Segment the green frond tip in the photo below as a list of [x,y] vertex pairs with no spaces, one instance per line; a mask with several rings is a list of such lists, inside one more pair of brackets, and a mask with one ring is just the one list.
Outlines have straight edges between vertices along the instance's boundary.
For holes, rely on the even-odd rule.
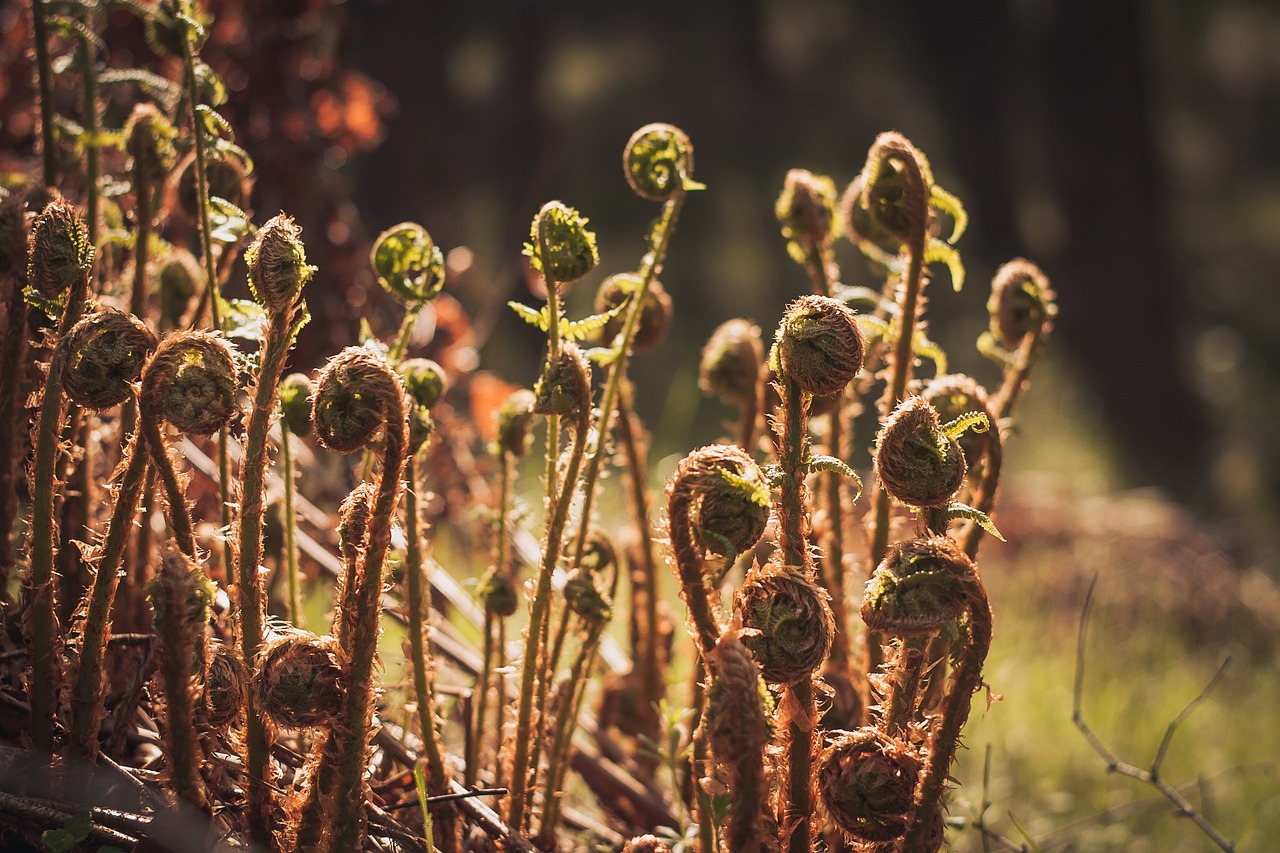
[[953,229],[946,242],[953,245],[961,238],[968,225],[968,216],[959,198],[934,184],[930,190],[929,206],[949,216],[953,221]]
[[[609,311],[577,320],[571,320],[561,317],[558,324],[558,330],[561,337],[575,342],[587,339],[604,327],[624,310],[628,303],[624,302]],[[549,311],[546,306],[539,310],[534,309],[517,302],[512,301],[507,304],[526,322],[545,332],[549,331],[550,325]]]
[[609,347],[593,347],[584,351],[584,355],[593,363],[602,367],[607,367],[615,362],[622,353],[622,349],[619,345]]
[[559,326],[560,333],[564,338],[575,341],[583,341],[605,327],[608,323],[620,316],[629,304],[629,300],[621,303],[605,312],[588,316],[579,320],[571,321],[565,318],[561,318]]
[[418,762],[414,768],[414,774],[415,786],[424,822],[424,836],[428,843],[430,849],[434,849],[434,841],[432,819],[429,808],[428,793],[424,762]]
[[508,306],[523,320],[544,332],[548,332],[550,325],[549,313],[545,305],[540,311],[514,301],[509,301]]
[[863,286],[852,286],[837,284],[833,290],[833,297],[844,302],[856,310],[873,311],[879,307],[881,295],[878,290]]
[[599,260],[595,233],[587,229],[588,219],[572,207],[554,201],[545,204],[532,221],[529,242],[524,244],[523,253],[528,258],[533,269],[552,279],[558,284],[566,284],[577,280],[595,268]]
[[391,227],[378,236],[370,255],[370,263],[381,286],[406,306],[419,305],[436,297],[441,291],[445,282],[445,263],[442,251],[422,226],[412,222],[404,222]]
[[967,505],[957,502],[952,502],[946,508],[946,516],[948,520],[964,519],[973,521],[983,530],[1002,542],[1006,541],[987,514]]
[[940,376],[948,373],[948,358],[942,347],[929,339],[922,332],[916,331],[913,342],[913,350],[917,356],[928,359],[934,364],[936,374]]
[[252,236],[256,231],[247,213],[238,206],[219,196],[209,196],[210,237],[212,241],[224,244],[234,244]]
[[768,507],[770,503],[770,494],[760,483],[748,479],[722,468],[719,472],[720,477],[733,488],[739,491],[753,503],[761,507]]
[[981,412],[973,411],[964,414],[942,425],[941,430],[948,438],[957,439],[966,431],[971,429],[976,433],[985,433],[990,429],[991,425],[987,415]]
[[959,252],[949,244],[930,237],[924,253],[924,263],[940,262],[946,264],[951,275],[954,292],[961,292],[965,279],[965,270]]
[[846,463],[837,457],[826,455],[815,455],[810,458],[808,464],[810,471],[817,472],[827,472],[834,473],[851,480],[856,484],[857,493],[854,498],[855,502],[861,495],[863,491],[863,484],[859,475]]
[[256,301],[244,299],[224,299],[219,292],[217,296],[219,303],[219,314],[222,332],[225,337],[254,342],[261,344],[265,338],[265,331],[268,321],[266,309]]
[[991,332],[985,331],[977,338],[976,347],[979,353],[1002,367],[1009,367],[1015,364],[1015,356],[1006,350]]
[[856,244],[860,252],[872,263],[887,270],[891,273],[896,273],[900,271],[902,265],[898,256],[888,252],[872,241],[866,240],[861,240]]
[[857,315],[855,319],[865,338],[868,342],[883,338],[888,335],[889,325],[886,321],[874,315],[866,314],[868,315]]

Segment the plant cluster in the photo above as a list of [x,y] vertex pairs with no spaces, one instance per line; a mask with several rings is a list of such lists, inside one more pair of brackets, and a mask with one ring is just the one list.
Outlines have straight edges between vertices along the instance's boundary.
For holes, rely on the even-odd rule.
[[[172,840],[176,810],[202,815],[195,844],[230,838],[284,850],[563,848],[593,836],[624,849],[933,851],[943,846],[946,784],[992,636],[992,615],[975,559],[995,502],[1006,427],[1054,319],[1053,291],[1033,263],[1013,260],[995,275],[981,350],[1001,365],[1003,385],[991,396],[972,378],[946,373],[946,355],[928,337],[924,313],[929,264],[941,264],[958,292],[965,272],[955,245],[967,225],[962,204],[936,184],[924,155],[898,133],[881,134],[843,196],[830,178],[793,170],[775,207],[787,248],[814,291],[789,303],[769,347],[755,323],[735,318],[719,327],[703,351],[700,386],[740,412],[733,438],[689,452],[665,488],[665,538],[654,537],[646,433],[632,405],[631,359],[663,343],[674,306],[659,277],[685,201],[697,190],[692,142],[678,127],[643,126],[624,146],[623,174],[637,196],[660,205],[637,266],[603,279],[590,317],[569,318],[564,296],[600,264],[595,235],[577,209],[552,200],[535,215],[524,252],[547,301],[512,309],[547,335],[539,381],[503,401],[480,465],[497,479],[490,543],[444,570],[427,557],[431,446],[460,446],[445,368],[410,353],[415,320],[446,284],[445,257],[422,226],[404,222],[379,236],[369,258],[379,283],[406,309],[398,336],[343,349],[315,375],[285,374],[315,276],[297,226],[283,213],[256,227],[246,208],[254,166],[218,112],[226,87],[199,57],[209,22],[190,0],[33,3],[42,113],[42,173],[7,192],[0,210],[5,372],[33,383],[30,409],[11,394],[0,416],[5,546],[0,588],[23,587],[3,613],[21,653],[4,658],[5,736],[21,736],[48,772],[6,805],[0,831],[51,844]],[[333,622],[324,633],[304,630],[296,459],[308,436],[322,449],[361,456],[359,482],[337,509],[330,560],[338,569]],[[182,79],[100,66],[96,21],[115,5],[142,17],[155,52],[178,61]],[[404,621],[412,714],[401,729],[380,699],[379,640],[384,615]],[[522,576],[516,496],[536,429],[541,426],[543,516],[532,574]],[[133,805],[79,819],[68,781],[96,763],[137,796]],[[430,606],[453,575],[476,578],[478,651]],[[677,659],[661,578],[664,558],[678,581],[696,656],[686,688],[670,683]],[[265,570],[275,450],[280,459],[283,600],[273,606]],[[631,521],[614,537],[597,507],[608,470],[621,467]],[[842,235],[883,275],[879,289],[844,285],[835,252]],[[103,127],[98,86],[133,85],[139,104],[122,128]],[[75,66],[84,106],[77,120],[53,113],[54,68]],[[608,682],[598,676],[618,613],[629,619],[630,664]],[[573,773],[593,789],[612,826],[570,808]],[[473,677],[467,702],[445,701],[436,670],[446,665]],[[220,290],[242,256],[253,301],[225,300]],[[868,490],[849,462],[868,444],[875,462]],[[106,501],[89,500],[96,471],[115,469]],[[190,471],[202,447],[217,466]],[[32,449],[21,484],[24,433]]]

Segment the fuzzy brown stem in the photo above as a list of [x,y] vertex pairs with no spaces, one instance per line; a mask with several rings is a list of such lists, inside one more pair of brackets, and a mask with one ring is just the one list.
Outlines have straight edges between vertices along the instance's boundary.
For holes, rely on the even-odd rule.
[[[631,405],[632,394],[629,385],[619,402],[619,436],[625,453],[631,508],[636,530],[642,578],[637,602],[636,585],[632,574],[633,616],[637,623],[637,638],[633,655],[641,670],[641,701],[639,710],[643,732],[656,742],[659,734],[659,721],[655,710],[664,698],[665,692],[659,656],[658,621],[658,588],[657,563],[653,550],[651,510],[647,477],[647,449],[643,428]],[[644,759],[644,765],[651,773],[655,759]]]
[[[293,337],[290,330],[293,320],[293,310],[272,313],[263,346],[263,354],[246,432],[246,442],[241,464],[242,485],[237,584],[239,596],[240,635],[242,658],[252,671],[255,667],[263,636],[264,603],[259,567],[262,556],[262,533],[268,437],[271,419],[275,415],[279,384]],[[272,821],[268,772],[270,737],[257,702],[255,691],[246,691],[246,794],[251,825],[260,839],[269,837]]]
[[304,615],[301,594],[298,559],[298,546],[296,540],[296,526],[297,522],[294,497],[296,489],[296,482],[293,463],[292,434],[283,419],[280,424],[281,434],[281,446],[282,474],[284,482],[284,532],[285,564],[288,600],[287,605],[289,622],[295,627],[304,629]]
[[166,498],[167,516],[177,546],[182,553],[193,560],[196,556],[194,537],[190,512],[182,489],[168,454],[167,446],[161,432],[161,421],[157,413],[149,412],[144,405],[141,420],[141,431]]
[[969,640],[960,656],[945,699],[916,795],[911,825],[900,841],[897,850],[901,853],[913,853],[920,848],[931,829],[933,813],[938,807],[959,740],[960,733],[969,716],[973,695],[982,687],[982,670],[992,638],[992,617],[984,586],[975,567],[969,579],[967,612],[969,619]]
[[564,778],[569,759],[572,738],[581,709],[600,637],[605,622],[589,625],[578,654],[571,667],[563,706],[558,713],[545,775],[544,810],[536,842],[544,849],[552,849],[559,820]]
[[[466,765],[466,783],[471,786],[477,782],[479,763],[484,753],[485,718],[494,665],[495,649],[495,629],[502,618],[495,613],[491,607],[486,606],[483,625],[484,643],[482,669],[477,682],[475,711]],[[506,521],[507,517],[512,463],[508,454],[504,449],[498,448],[500,485],[498,507],[495,522],[495,534],[493,571],[505,572],[507,540]],[[495,701],[500,707],[503,703],[503,695],[500,690]],[[503,653],[500,646],[496,650],[499,659]],[[496,731],[496,737],[501,737],[500,726]]]
[[[56,352],[50,361],[34,436],[35,458],[31,476],[33,487],[30,533],[29,592],[29,608],[32,643],[31,717],[33,746],[47,753],[53,749],[53,705],[58,676],[54,646],[56,623],[56,605],[53,584],[55,528],[55,502],[57,490],[57,468],[64,408],[62,404],[62,370],[64,358]],[[74,282],[58,327],[58,339],[62,338],[79,319],[88,289],[89,273],[86,269]]]
[[[405,476],[408,486],[405,494],[406,544],[404,572],[406,589],[405,597],[409,618],[409,636],[413,683],[421,736],[430,776],[428,782],[432,795],[444,795],[450,793],[450,777],[445,763],[443,742],[436,720],[434,696],[432,687],[433,671],[427,634],[428,605],[423,584],[424,565],[421,542],[422,535],[417,493],[416,457],[411,455],[405,465]],[[458,850],[458,834],[455,811],[450,805],[433,814],[434,841],[443,853],[453,853]]]
[[[185,30],[186,24],[179,22],[184,29],[182,37],[186,95],[192,127],[193,145],[195,156],[197,201],[202,257],[206,275],[206,290],[201,303],[207,302],[211,327],[216,331],[221,330],[219,280],[214,260],[207,165],[207,142],[203,122],[197,112],[199,94],[194,62],[196,57],[191,34]],[[230,470],[227,426],[223,426],[218,432],[220,523],[223,530],[231,530]],[[224,570],[230,575],[233,563],[230,536],[223,539],[222,558]],[[198,324],[203,312],[198,310],[192,324]],[[251,667],[253,662],[245,660]]]
[[[0,282],[0,288],[5,294],[3,336],[0,340],[0,376],[7,378],[0,386],[0,530],[11,532],[18,508],[16,487],[21,457],[20,437],[25,419],[19,401],[23,398],[25,358],[28,332],[27,311],[23,297],[22,276],[13,275]],[[5,546],[0,549],[0,601],[8,600],[8,582],[15,563],[13,550],[6,538]]]
[[548,525],[546,540],[531,612],[523,664],[519,708],[517,714],[517,731],[529,735],[517,737],[513,759],[508,823],[518,831],[523,829],[527,797],[535,787],[538,761],[531,759],[531,739],[535,740],[534,750],[540,745],[541,720],[534,726],[534,699],[537,695],[539,712],[545,707],[546,683],[543,654],[549,623],[551,576],[559,561],[565,529],[589,430],[591,413],[585,406],[574,434],[569,464]]
[[72,759],[92,762],[97,756],[97,736],[102,714],[102,669],[104,648],[111,629],[111,608],[119,582],[120,568],[138,506],[148,457],[135,427],[135,438],[127,450],[115,502],[102,547],[83,620],[82,637],[71,700],[72,718],[70,748]]
[[[785,372],[778,380],[783,409],[779,412],[779,461],[783,470],[781,490],[777,505],[779,520],[779,545],[784,564],[808,576],[814,573],[807,537],[809,522],[805,501],[807,465],[805,461],[807,438],[806,426],[809,398]],[[793,826],[788,842],[789,853],[808,853],[812,848],[812,785],[813,719],[816,715],[811,675],[788,687],[798,719],[793,717],[788,726],[788,761],[786,798],[780,803],[779,822],[781,826]]]

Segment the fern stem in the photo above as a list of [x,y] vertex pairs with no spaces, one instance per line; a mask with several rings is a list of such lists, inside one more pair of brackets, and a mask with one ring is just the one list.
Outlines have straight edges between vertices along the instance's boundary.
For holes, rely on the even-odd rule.
[[[583,407],[574,436],[568,466],[550,518],[528,626],[516,731],[525,735],[517,737],[512,764],[511,790],[508,822],[514,831],[521,831],[524,822],[527,798],[536,784],[537,764],[530,761],[530,739],[541,740],[536,734],[541,728],[541,719],[535,729],[532,724],[535,693],[540,699],[545,698],[546,673],[540,671],[541,651],[546,641],[551,592],[551,576],[559,560],[570,507],[590,428],[590,407]],[[539,701],[539,712],[545,706]]]
[[[197,110],[199,96],[195,70],[195,55],[190,30],[185,30],[182,39],[187,101],[192,127],[196,172],[197,206],[199,210],[199,230],[203,263],[206,275],[206,294],[208,298],[210,325],[216,331],[221,329],[219,281],[213,254],[213,248],[207,163],[208,154],[205,128]],[[221,529],[229,533],[231,528],[230,473],[228,428],[224,426],[218,432],[218,481]],[[222,539],[222,565],[229,574],[233,565],[229,534]],[[200,311],[192,323],[199,323]],[[250,721],[250,727],[259,725]]]
[[[434,795],[450,793],[450,776],[446,767],[442,737],[436,722],[435,704],[432,686],[433,676],[427,632],[428,605],[423,584],[424,568],[421,540],[422,534],[417,495],[416,455],[410,455],[403,468],[407,487],[405,494],[406,544],[404,571],[406,588],[405,596],[409,619],[409,636],[413,683],[421,736],[430,777],[430,786]],[[435,816],[435,838],[442,853],[454,853],[458,848],[456,814],[451,806],[447,806]]]
[[602,621],[589,626],[570,671],[564,701],[557,715],[545,776],[544,809],[536,841],[545,849],[551,849],[560,815],[564,777],[572,746],[572,739],[584,699],[600,638],[606,623]]
[[293,462],[292,434],[284,420],[280,421],[281,438],[281,453],[284,494],[284,536],[288,618],[291,624],[298,628],[304,628],[305,616],[302,605],[299,572],[298,547],[296,539],[296,526],[297,522],[295,504],[296,481]]
[[[628,382],[619,401],[619,433],[625,456],[632,514],[636,529],[640,567],[642,578],[639,590],[643,602],[636,602],[637,585],[633,574],[631,583],[633,621],[641,613],[632,654],[641,669],[641,719],[646,734],[656,742],[659,735],[659,722],[656,710],[664,698],[665,692],[659,654],[658,623],[658,582],[657,562],[654,552],[647,472],[647,450],[642,427],[631,405],[632,393]],[[639,764],[651,774],[657,762],[655,757],[641,757]]]
[[[263,354],[246,431],[246,442],[241,464],[241,508],[239,530],[239,561],[237,577],[240,598],[241,642],[242,658],[252,671],[255,666],[263,635],[264,601],[259,570],[262,553],[262,533],[268,436],[271,419],[275,414],[278,388],[292,340],[293,311],[272,312],[263,345]],[[267,838],[271,827],[270,790],[268,784],[270,738],[258,707],[255,691],[246,693],[246,792],[253,826]]]
[[120,569],[138,506],[147,464],[147,455],[137,428],[135,415],[134,439],[127,450],[115,502],[107,529],[83,621],[82,640],[72,694],[72,723],[70,746],[72,759],[92,762],[97,756],[97,735],[102,713],[102,667],[105,645],[111,629],[111,609],[120,578]]
[[58,183],[58,164],[54,125],[53,98],[53,76],[48,49],[48,28],[45,16],[45,0],[32,0],[32,16],[36,58],[41,120],[41,146],[44,187],[55,187]]
[[[35,456],[32,476],[33,490],[31,512],[29,577],[32,644],[31,718],[32,743],[39,750],[49,753],[53,745],[54,693],[58,682],[54,646],[56,615],[53,576],[57,471],[64,408],[62,404],[62,358],[56,352],[49,364],[34,438]],[[63,337],[79,319],[88,289],[89,271],[85,270],[74,282],[58,326],[58,338]]]
[[653,229],[650,249],[644,257],[639,274],[639,281],[626,317],[618,356],[611,365],[600,404],[595,443],[589,454],[582,485],[583,499],[576,537],[573,548],[573,568],[579,568],[591,522],[593,502],[618,401],[622,381],[625,376],[633,342],[650,284],[661,269],[677,219],[687,193],[683,188],[676,188],[664,204],[662,214]]
[[[477,693],[470,746],[466,761],[466,783],[471,786],[477,782],[480,759],[484,754],[485,718],[489,693],[493,676],[495,652],[501,667],[502,650],[500,646],[495,650],[495,630],[502,617],[498,616],[491,607],[486,605],[483,624],[484,637],[482,668],[477,684]],[[508,511],[511,471],[511,462],[506,450],[499,447],[499,496],[497,514],[495,521],[494,572],[505,571],[507,548],[506,520]],[[506,699],[499,690],[496,697],[496,703],[500,708]],[[500,726],[494,734],[501,738]]]

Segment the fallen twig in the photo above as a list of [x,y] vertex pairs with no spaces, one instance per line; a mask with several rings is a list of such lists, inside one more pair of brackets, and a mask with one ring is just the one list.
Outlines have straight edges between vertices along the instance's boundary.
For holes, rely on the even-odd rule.
[[1123,761],[1097,736],[1084,720],[1082,709],[1087,624],[1097,580],[1096,575],[1089,587],[1081,613],[1074,684],[1072,720],[1091,746],[1106,761],[1108,771],[1123,775],[1154,787],[1175,806],[1178,814],[1188,818],[1223,851],[1234,853],[1235,846],[1200,813],[1184,795],[1160,776],[1160,770],[1177,728],[1218,683],[1230,662],[1230,657],[1225,658],[1209,681],[1170,722],[1149,768],[1144,769]]

